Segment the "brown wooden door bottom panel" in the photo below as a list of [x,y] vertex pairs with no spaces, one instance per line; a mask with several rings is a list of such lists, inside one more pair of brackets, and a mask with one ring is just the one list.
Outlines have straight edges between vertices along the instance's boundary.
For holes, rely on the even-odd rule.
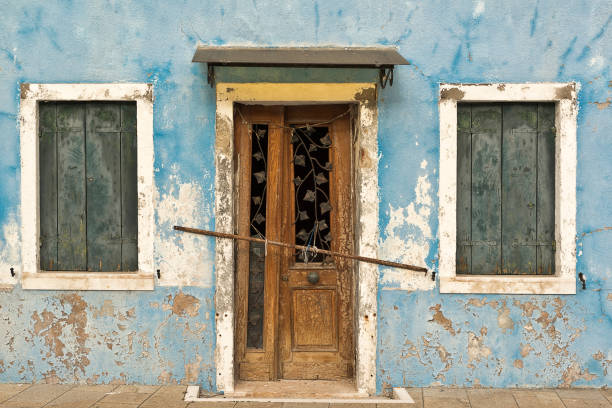
[[311,380],[336,380],[349,378],[353,376],[353,363],[336,363],[304,362],[300,363],[292,362],[282,363],[283,379],[296,380],[304,379]]

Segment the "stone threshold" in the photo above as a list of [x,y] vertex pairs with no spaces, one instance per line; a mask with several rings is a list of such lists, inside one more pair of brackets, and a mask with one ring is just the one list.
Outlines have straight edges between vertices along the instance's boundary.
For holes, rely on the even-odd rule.
[[208,402],[212,403],[229,402],[255,402],[272,403],[276,402],[281,403],[323,403],[346,404],[415,404],[414,400],[404,388],[393,388],[393,399],[381,397],[372,397],[364,396],[360,398],[348,398],[340,397],[336,398],[330,397],[314,398],[310,397],[304,398],[278,397],[263,397],[228,395],[216,395],[209,397],[200,397],[200,386],[188,386],[184,400],[186,402]]

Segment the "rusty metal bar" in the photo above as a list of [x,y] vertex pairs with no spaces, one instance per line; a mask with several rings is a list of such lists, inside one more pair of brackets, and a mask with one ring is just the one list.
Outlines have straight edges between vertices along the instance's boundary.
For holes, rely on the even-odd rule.
[[399,263],[355,255],[341,253],[333,251],[325,250],[314,247],[307,247],[300,245],[296,245],[280,242],[251,237],[242,236],[234,234],[218,232],[187,227],[179,226],[174,226],[173,229],[179,231],[221,238],[239,240],[262,243],[272,245],[324,254],[326,255],[351,259],[363,262],[398,268],[427,273],[427,268],[406,264]]

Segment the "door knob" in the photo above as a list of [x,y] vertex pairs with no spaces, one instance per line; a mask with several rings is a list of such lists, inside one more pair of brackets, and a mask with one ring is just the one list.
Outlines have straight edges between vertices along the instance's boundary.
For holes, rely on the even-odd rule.
[[307,276],[307,279],[309,283],[313,284],[313,285],[318,283],[320,279],[319,273],[316,271],[310,271]]

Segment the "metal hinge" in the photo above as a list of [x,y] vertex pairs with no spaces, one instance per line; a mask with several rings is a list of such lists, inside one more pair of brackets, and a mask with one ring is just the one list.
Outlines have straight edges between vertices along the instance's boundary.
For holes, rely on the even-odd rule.
[[475,240],[473,241],[463,241],[462,240],[461,245],[466,246],[497,246],[497,241],[491,240],[493,241],[481,241]]
[[525,242],[520,242],[515,240],[511,243],[512,247],[525,246],[551,246],[554,252],[555,250],[556,252],[556,241],[545,241]]

